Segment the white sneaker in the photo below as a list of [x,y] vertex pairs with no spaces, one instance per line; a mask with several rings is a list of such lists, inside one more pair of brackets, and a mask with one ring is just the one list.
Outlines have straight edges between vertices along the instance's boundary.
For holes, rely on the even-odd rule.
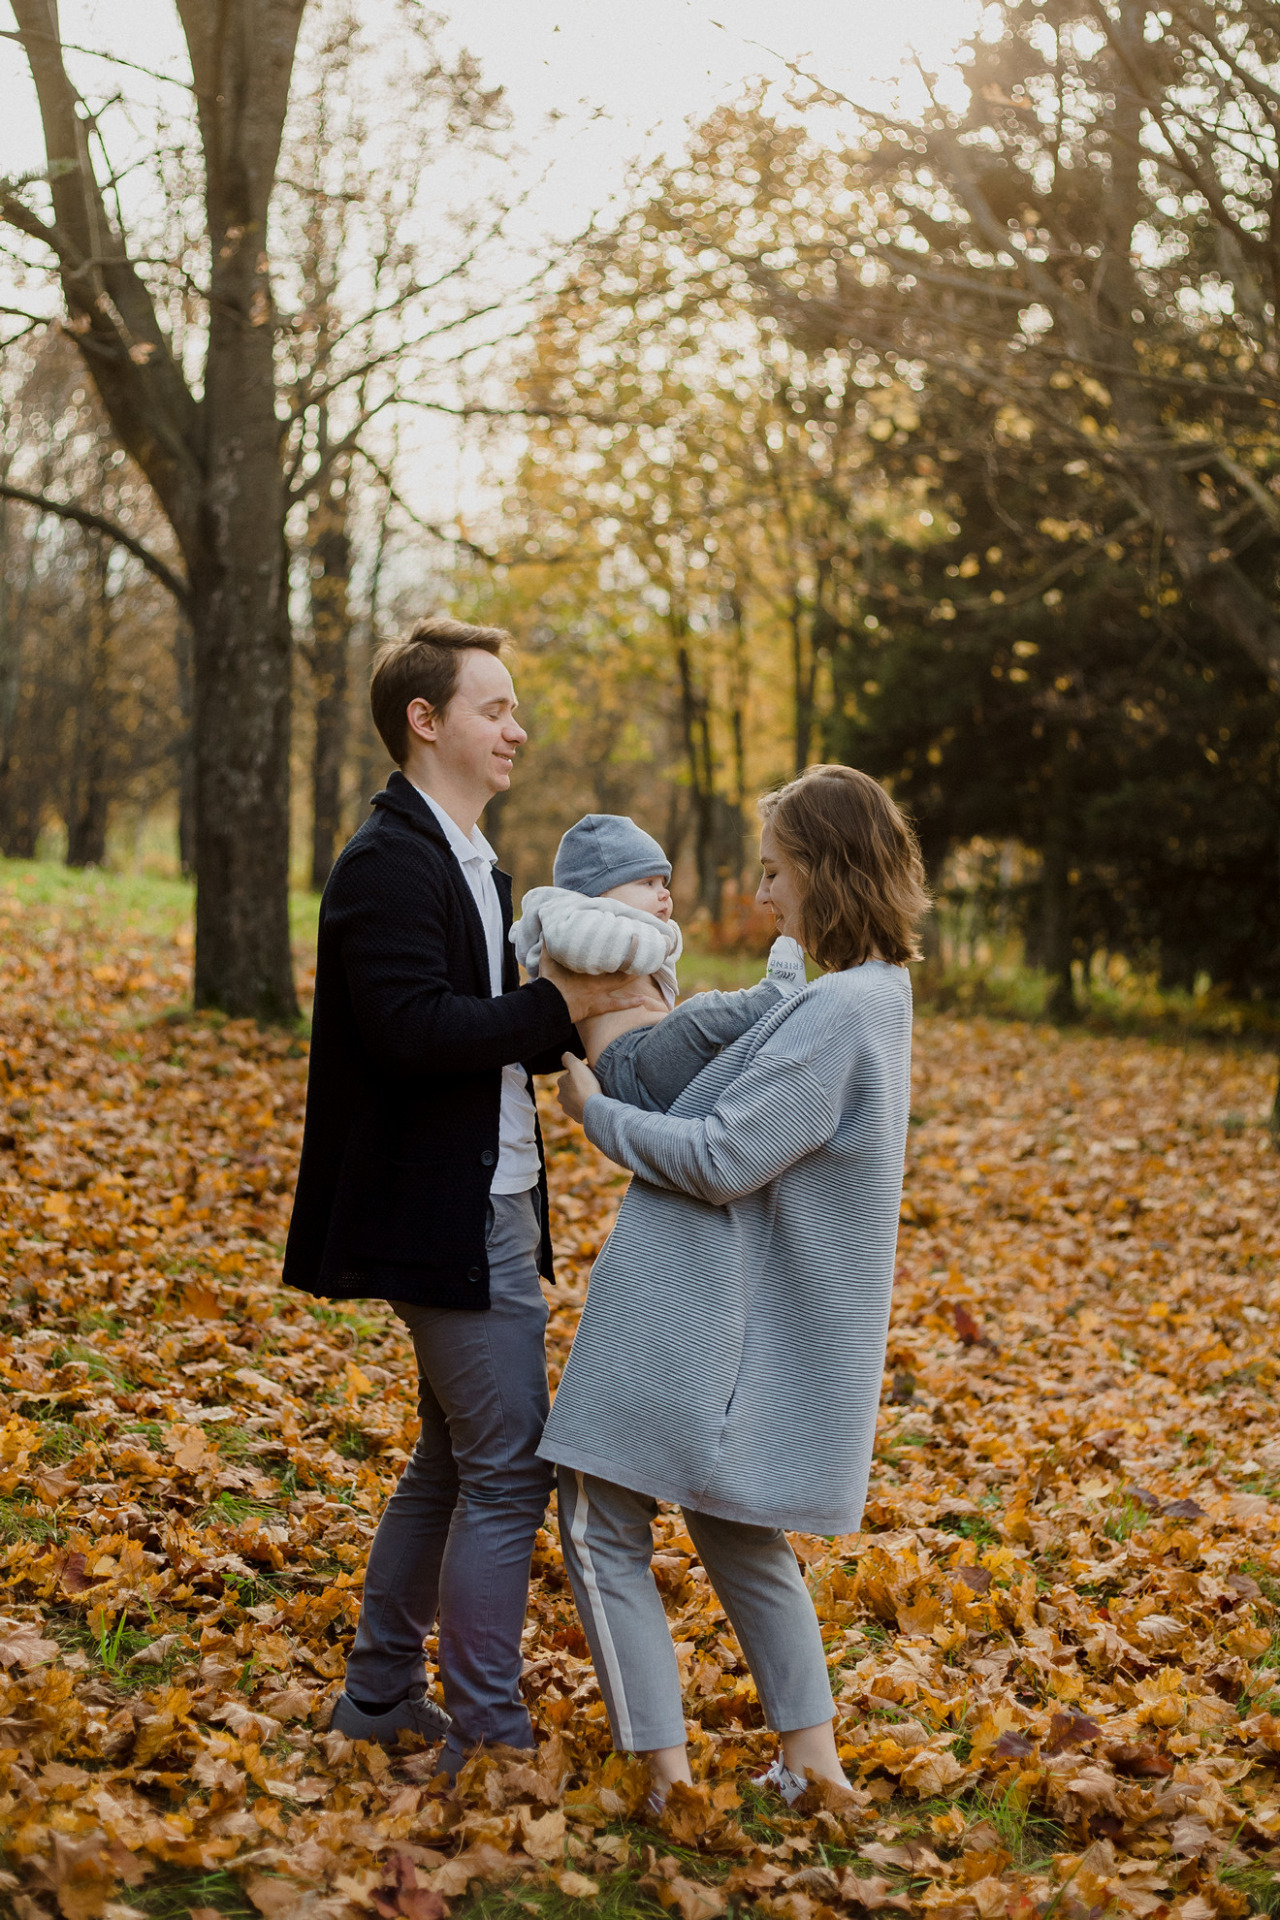
[[794,1806],[807,1791],[808,1781],[788,1768],[780,1754],[765,1773],[752,1779],[752,1784],[761,1789],[772,1789],[779,1793],[786,1805]]
[[764,978],[776,986],[785,996],[799,991],[807,984],[804,953],[798,942],[789,936],[779,935],[771,946]]

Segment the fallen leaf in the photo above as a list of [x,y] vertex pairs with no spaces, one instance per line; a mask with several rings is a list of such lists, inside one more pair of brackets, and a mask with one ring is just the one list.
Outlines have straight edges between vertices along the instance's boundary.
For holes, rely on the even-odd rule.
[[31,1484],[34,1492],[43,1503],[54,1506],[77,1491],[80,1483],[76,1477],[60,1467],[44,1470],[33,1476]]
[[181,1644],[184,1636],[178,1633],[171,1633],[160,1636],[149,1643],[126,1662],[129,1667],[151,1664],[158,1665],[162,1663],[172,1648]]
[[969,1347],[979,1344],[988,1344],[980,1324],[962,1303],[957,1302],[952,1305],[953,1324],[957,1336],[964,1346]]
[[[727,1911],[728,1902],[722,1887],[695,1882],[679,1874],[669,1879],[648,1875],[639,1881],[638,1888],[658,1901],[664,1908],[678,1912],[682,1920],[715,1920]],[[595,1897],[599,1888],[591,1881],[584,1881],[584,1891],[574,1897]],[[569,1891],[564,1884],[566,1880],[581,1882],[583,1876],[567,1874],[556,1877],[562,1892]]]
[[556,1884],[562,1894],[571,1899],[596,1899],[600,1891],[599,1883],[589,1877],[570,1869],[559,1871],[553,1876]]
[[1043,1755],[1050,1757],[1091,1741],[1101,1736],[1102,1728],[1086,1716],[1074,1711],[1056,1713],[1051,1717],[1048,1736],[1042,1748]]
[[521,1809],[520,1820],[521,1842],[526,1852],[534,1859],[550,1861],[563,1857],[566,1826],[565,1814],[562,1809],[554,1809],[541,1816],[535,1816],[529,1809]]
[[901,1785],[922,1799],[937,1797],[966,1776],[966,1768],[949,1751],[926,1751],[920,1753],[904,1768],[900,1777]]
[[892,1908],[909,1914],[912,1910],[910,1896],[904,1891],[893,1891],[885,1879],[877,1876],[859,1877],[849,1868],[841,1873],[839,1884],[840,1897],[851,1905],[859,1906],[870,1913]]
[[1130,1778],[1167,1778],[1174,1773],[1174,1764],[1171,1758],[1150,1746],[1125,1743],[1107,1749],[1106,1758],[1116,1772]]
[[955,1570],[955,1577],[959,1582],[980,1596],[988,1593],[992,1587],[993,1575],[989,1569],[974,1565],[964,1565]]
[[44,1664],[57,1656],[61,1650],[57,1642],[40,1636],[38,1629],[30,1623],[0,1618],[0,1667],[18,1667],[25,1670]]
[[1184,1814],[1174,1822],[1171,1836],[1173,1851],[1183,1857],[1196,1858],[1215,1843],[1213,1830],[1199,1817],[1189,1814]]
[[245,1884],[245,1891],[250,1901],[267,1920],[302,1920],[314,1893],[289,1879],[263,1873],[256,1873],[249,1876]]

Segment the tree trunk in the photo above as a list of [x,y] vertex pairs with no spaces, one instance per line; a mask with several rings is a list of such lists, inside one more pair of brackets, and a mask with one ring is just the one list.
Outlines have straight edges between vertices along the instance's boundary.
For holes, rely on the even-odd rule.
[[13,195],[3,198],[4,218],[44,245],[58,264],[73,335],[121,442],[145,473],[172,527],[186,566],[193,635],[195,860],[197,875],[195,1001],[235,1014],[288,1020],[297,1017],[288,930],[290,649],[284,546],[285,491],[277,411],[267,224],[303,0],[175,0],[190,55],[204,169],[209,286],[208,343],[200,398],[189,387],[124,234],[116,232],[91,161],[88,121],[65,70],[55,0],[11,0],[39,100],[54,213],[50,226]]
[[104,752],[100,740],[95,734],[79,772],[77,806],[68,822],[68,836],[65,863],[70,868],[100,867],[105,863],[109,804]]
[[314,727],[312,770],[312,843],[310,884],[313,891],[322,892],[332,867],[341,831],[341,778],[347,745],[350,630],[349,597],[351,542],[347,527],[347,496],[341,480],[331,479],[310,517],[309,534],[311,620],[312,628],[311,657]]
[[278,534],[282,518],[273,495],[280,468],[265,472],[261,446],[256,464],[262,491],[249,483],[253,468],[248,460],[236,471],[229,446],[223,449],[220,522],[228,537],[219,540],[194,604],[195,701],[196,925],[195,1004],[268,1020],[296,1019],[288,924],[289,835],[290,636],[285,579],[288,561]]
[[740,894],[745,890],[747,862],[746,724],[750,685],[750,648],[743,601],[735,589],[728,597],[727,610],[733,636],[730,678],[730,721],[735,808],[737,816],[737,845],[733,871],[734,883]]
[[[39,822],[28,819],[19,794],[14,762],[15,728],[22,683],[26,623],[37,570],[37,535],[34,523],[27,533],[20,589],[0,578],[0,848],[8,858],[33,857]],[[13,520],[13,510],[5,503],[2,527],[6,549]]]
[[697,907],[718,918],[722,886],[717,863],[717,838],[709,721],[706,696],[696,685],[686,623],[677,616],[674,622],[677,637],[676,658],[681,697],[682,732],[689,774],[694,834],[694,849],[698,888]]
[[266,225],[302,0],[177,0],[191,53],[206,167],[206,217],[212,248],[208,354],[202,408],[206,455],[198,556],[188,560],[193,596],[197,907],[194,1004],[272,1020],[297,1016],[288,926],[291,661],[284,489],[274,367],[274,313],[270,289]]
[[352,832],[366,819],[370,798],[381,783],[380,776],[388,764],[387,751],[373,725],[367,695],[374,659],[380,643],[382,585],[391,539],[392,494],[388,488],[383,497],[369,578],[367,613],[364,623],[361,650],[361,685],[356,732],[355,770],[356,788]]
[[83,605],[81,669],[76,703],[70,787],[66,812],[67,841],[65,864],[71,868],[101,867],[105,860],[109,808],[109,744],[112,732],[110,705],[110,654],[112,613],[106,548],[101,538],[94,543],[92,597],[86,595]]
[[175,673],[181,730],[176,745],[178,801],[178,850],[180,870],[184,877],[193,877],[195,870],[195,801],[193,651],[193,634],[189,620],[180,612],[176,623],[174,642]]
[[1073,948],[1070,876],[1071,789],[1069,743],[1062,733],[1055,744],[1051,776],[1051,785],[1042,852],[1041,910],[1041,965],[1052,976],[1046,1018],[1060,1023],[1078,1018],[1072,971]]

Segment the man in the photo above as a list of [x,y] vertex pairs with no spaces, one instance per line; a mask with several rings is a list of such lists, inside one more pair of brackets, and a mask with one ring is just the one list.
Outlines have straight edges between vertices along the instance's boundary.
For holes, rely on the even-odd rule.
[[[418,1370],[422,1434],[378,1527],[368,1563],[359,1627],[331,1725],[351,1737],[393,1745],[402,1728],[444,1741],[440,1765],[452,1773],[479,1743],[532,1746],[532,1728],[518,1688],[531,1549],[547,1503],[551,1472],[534,1454],[549,1407],[543,1346],[547,1311],[537,1275],[552,1276],[545,1169],[529,1070],[558,1070],[580,1018],[645,1003],[636,981],[617,974],[559,987],[544,979],[521,986],[509,941],[511,884],[476,824],[487,801],[509,787],[515,754],[525,739],[500,631],[432,617],[380,651],[370,684],[373,716],[397,771],[336,863],[322,900],[306,1118],[297,1192],[283,1270],[286,1283],[329,1297],[385,1297],[412,1334]],[[422,1642],[438,1621],[444,1713],[426,1691]]]

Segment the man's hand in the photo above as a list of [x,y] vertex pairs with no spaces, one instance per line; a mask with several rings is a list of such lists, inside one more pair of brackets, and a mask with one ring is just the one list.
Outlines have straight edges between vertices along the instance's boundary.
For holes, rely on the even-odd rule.
[[627,974],[583,975],[562,967],[544,952],[539,967],[540,977],[550,980],[561,992],[574,1024],[607,1013],[637,1008],[650,1008],[666,1013],[665,1004],[641,979]]
[[566,1052],[562,1057],[566,1071],[560,1078],[557,1088],[559,1103],[563,1112],[574,1121],[582,1122],[587,1099],[603,1091],[597,1078],[588,1066],[576,1056]]

